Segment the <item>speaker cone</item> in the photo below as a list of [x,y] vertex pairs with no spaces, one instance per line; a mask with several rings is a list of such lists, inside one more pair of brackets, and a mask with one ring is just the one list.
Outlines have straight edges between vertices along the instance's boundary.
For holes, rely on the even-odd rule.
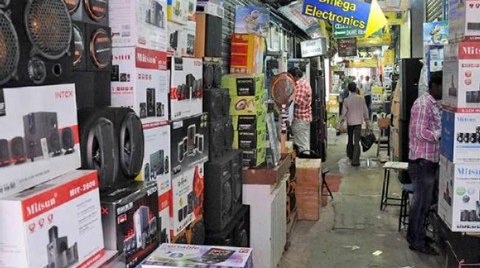
[[73,25],[73,30],[74,46],[73,65],[76,66],[84,60],[85,54],[84,36],[84,34],[77,25]]
[[121,168],[124,174],[131,178],[135,178],[139,173],[142,167],[144,154],[144,148],[143,131],[142,124],[140,120],[133,112],[129,112],[125,117],[122,123],[120,131],[120,158]]
[[101,21],[106,16],[108,9],[108,0],[84,0],[85,8],[88,13],[88,14],[92,19],[93,20],[97,22]]
[[18,37],[14,27],[10,19],[4,12],[0,10],[0,66],[3,66],[0,69],[0,85],[4,84],[14,76],[19,60],[19,53],[20,55]]
[[98,68],[103,69],[107,67],[110,64],[112,56],[112,50],[111,52],[112,43],[109,35],[105,29],[99,27],[92,35],[90,41],[90,54],[94,63]]
[[80,0],[64,0],[65,3],[67,7],[70,14],[72,14],[78,9],[80,2]]
[[69,51],[72,35],[72,23],[66,4],[61,0],[30,0],[25,9],[25,20],[26,32],[35,52],[48,59],[52,60],[59,59]]

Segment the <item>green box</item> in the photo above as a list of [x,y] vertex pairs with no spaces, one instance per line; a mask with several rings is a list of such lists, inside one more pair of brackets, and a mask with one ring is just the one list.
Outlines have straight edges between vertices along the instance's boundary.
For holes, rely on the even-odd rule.
[[239,96],[265,96],[264,81],[264,74],[247,75],[235,74],[231,74],[229,75],[223,75],[221,84],[222,88],[228,88],[232,97]]
[[266,148],[256,148],[258,149],[250,150],[245,150],[243,151],[243,155],[242,162],[244,167],[257,167],[263,164],[266,160]]
[[230,111],[230,115],[236,116],[239,115],[255,115],[262,112],[267,111],[264,102],[264,96],[231,96]]
[[251,131],[234,131],[233,149],[251,150],[253,149],[266,147],[267,143],[267,132],[265,127],[264,129],[260,129]]
[[258,129],[261,129],[266,127],[266,120],[267,114],[266,110],[260,110],[254,115],[242,115],[234,116],[232,117],[234,130],[243,131],[250,131]]

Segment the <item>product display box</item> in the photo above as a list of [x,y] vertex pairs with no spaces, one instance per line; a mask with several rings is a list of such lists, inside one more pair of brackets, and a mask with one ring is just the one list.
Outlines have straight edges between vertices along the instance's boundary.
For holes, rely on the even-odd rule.
[[259,148],[250,150],[243,150],[243,154],[242,165],[245,167],[257,167],[263,164],[266,160],[266,149],[264,146],[263,148]]
[[175,57],[171,59],[171,77],[170,100],[170,119],[173,121],[201,114],[203,109],[203,65],[201,59],[187,58],[181,58]]
[[208,113],[203,113],[203,114],[177,121],[171,122],[171,171],[174,176],[188,169],[194,164],[208,161],[209,157],[209,143],[208,120]]
[[204,185],[204,162],[199,162],[182,171],[182,172],[174,175],[172,179],[172,189],[170,203],[171,237],[176,237],[203,213]]
[[251,131],[234,131],[233,149],[237,149],[250,150],[258,148],[263,148],[267,147],[267,134],[266,127],[262,128],[264,129],[259,129]]
[[157,248],[160,236],[158,232],[166,227],[160,226],[160,222],[158,216],[158,189],[155,183],[144,184],[143,182],[133,182],[127,187],[109,192],[102,193],[101,202],[102,219],[105,248],[111,250],[117,250],[123,253],[126,257],[127,267],[135,267],[146,257]]
[[231,41],[230,73],[234,74],[235,73],[244,74],[248,74],[263,73],[263,67],[265,47],[265,42],[263,38],[253,34],[232,34]]
[[171,187],[171,162],[170,135],[171,131],[169,125],[158,126],[154,125],[143,125],[144,141],[144,148],[145,156],[144,154],[143,167],[141,173],[137,179],[140,180],[150,182],[156,182],[158,187],[159,196],[160,196],[170,191]]
[[450,43],[452,43],[463,40],[480,40],[480,18],[479,14],[480,10],[480,0],[448,0],[448,17],[449,37]]
[[71,83],[70,84],[56,85],[16,88],[8,88],[0,89],[0,125],[2,129],[0,136],[0,198],[22,191],[58,176],[79,168],[81,164],[75,90],[75,86]]
[[476,164],[454,164],[442,156],[440,163],[440,172],[438,206],[438,214],[451,230],[455,232],[478,232],[480,228],[480,165]]
[[192,21],[189,21],[185,24],[180,24],[172,22],[167,22],[168,28],[169,43],[167,51],[169,56],[180,57],[194,57],[196,26],[196,22]]
[[445,46],[445,59],[443,71],[443,97],[442,101],[444,106],[451,110],[459,112],[480,112],[480,46],[479,42],[471,41],[467,41],[459,43],[449,44]]
[[203,13],[222,18],[224,18],[224,10],[223,1],[214,1],[206,0],[208,1],[198,0],[197,3],[197,16],[199,12]]
[[231,74],[229,75],[224,75],[222,78],[222,88],[228,88],[231,96],[265,96],[264,83],[265,79],[263,74],[247,75]]
[[255,115],[260,114],[266,112],[266,108],[264,104],[264,97],[256,96],[232,96],[231,99],[229,113],[234,116],[245,115]]
[[139,47],[166,52],[167,36],[167,4],[166,0],[124,0],[122,1],[111,1],[108,3],[109,9],[109,20],[112,31],[112,47]]
[[113,48],[113,65],[111,89],[111,98],[112,106],[117,107],[127,107],[132,108],[141,119],[143,123],[162,122],[168,121],[169,101],[168,103],[169,71],[161,71],[166,65],[166,55],[161,52],[139,48],[129,47],[131,48]]
[[143,262],[141,266],[142,268],[177,267],[204,267],[227,268],[253,268],[253,250],[250,248],[238,248],[232,247],[210,246],[183,245],[179,244],[163,244]]
[[441,154],[445,156],[450,161],[454,163],[458,163],[462,162],[467,163],[478,163],[480,160],[480,113],[455,113],[447,111],[443,111],[442,116],[442,129],[440,147]]
[[261,110],[260,109],[256,115],[247,115],[233,116],[233,124],[234,130],[241,131],[249,131],[256,130],[257,128],[261,129],[266,127],[266,121],[267,113],[265,109]]
[[73,171],[20,193],[12,195],[0,200],[0,211],[4,215],[0,221],[1,248],[0,253],[0,266],[5,267],[88,267],[104,255],[104,246],[100,208],[99,191],[96,171],[88,170]]
[[160,239],[160,243],[169,243],[171,242],[170,231],[171,226],[170,217],[170,201],[171,191],[170,191],[158,196],[159,219],[160,229],[159,227]]
[[194,0],[167,0],[167,5],[168,3],[167,10],[168,20],[177,23],[182,24],[182,25],[187,23],[188,21],[190,10],[195,8],[195,6],[190,6],[193,5]]

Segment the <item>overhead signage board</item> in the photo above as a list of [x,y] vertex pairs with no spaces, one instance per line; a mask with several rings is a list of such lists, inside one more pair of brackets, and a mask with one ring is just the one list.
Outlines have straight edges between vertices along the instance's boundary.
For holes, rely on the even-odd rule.
[[[346,38],[359,37],[364,37],[365,35],[365,30],[342,24],[334,24],[333,27],[333,37],[336,39]],[[383,35],[383,29],[380,29],[380,30],[371,35],[371,37],[379,36]]]
[[356,0],[351,0],[347,1],[341,0],[304,0],[302,13],[305,15],[328,21],[334,24],[342,24],[357,28],[365,31],[365,37],[369,37],[374,33],[383,28],[388,23],[383,13],[376,0],[373,0],[371,4]]
[[320,38],[316,39],[304,41],[300,43],[301,47],[301,54],[302,58],[313,57],[325,55],[327,49],[326,46],[326,38]]

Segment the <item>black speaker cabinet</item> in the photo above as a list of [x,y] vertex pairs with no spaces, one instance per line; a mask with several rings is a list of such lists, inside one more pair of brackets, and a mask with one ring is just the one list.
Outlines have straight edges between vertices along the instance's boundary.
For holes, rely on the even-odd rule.
[[207,230],[216,231],[223,230],[231,221],[236,213],[242,205],[241,190],[242,175],[241,174],[241,155],[240,151],[230,151],[220,158],[205,164],[205,188],[204,211],[205,226]]
[[87,48],[86,69],[88,71],[106,71],[110,72],[112,68],[112,46],[111,31],[110,27],[106,26],[101,26],[93,24],[85,24],[86,50]]
[[53,112],[37,112],[35,113],[31,113],[23,117],[24,131],[25,142],[28,156],[32,161],[37,157],[52,156],[57,156],[62,154],[62,149],[58,127],[57,114]]
[[0,67],[0,85],[5,87],[50,84],[58,84],[66,81],[72,70],[71,48],[72,32],[72,23],[65,3],[61,0],[16,0],[14,1],[6,1],[7,5],[5,9],[0,10]]
[[227,150],[232,148],[234,136],[234,130],[233,121],[231,116],[226,116],[224,119],[225,130],[224,131],[224,141],[225,147]]
[[80,22],[72,21],[73,26],[72,33],[73,34],[72,39],[73,44],[72,47],[72,51],[73,71],[86,71],[87,51],[85,29],[85,24]]
[[210,141],[209,150],[209,157],[213,159],[219,157],[223,156],[224,153],[226,149],[225,138],[225,121],[223,118],[218,120],[210,122],[209,125],[209,137]]
[[196,245],[204,245],[205,241],[205,227],[203,218],[196,222],[195,222],[191,225],[189,229],[190,239],[189,244]]
[[11,162],[11,157],[10,152],[9,143],[7,139],[0,139],[0,167],[6,166],[10,164]]
[[156,105],[155,88],[147,88],[146,91],[146,103],[147,113],[147,117],[154,117],[156,114]]
[[13,138],[10,142],[10,150],[11,154],[12,162],[16,164],[20,164],[26,162],[27,158],[25,145],[24,138],[19,136]]
[[207,14],[197,13],[196,18],[196,22],[197,26],[196,29],[195,44],[196,42],[195,51],[195,57],[222,57],[222,26],[223,20],[219,17]]
[[223,230],[217,231],[206,231],[205,238],[205,244],[212,245],[226,246],[243,247],[250,247],[250,210],[248,205],[243,205],[242,207],[235,216],[235,217]]
[[225,89],[214,88],[204,89],[204,93],[203,102],[204,112],[208,112],[210,117],[208,118],[212,121],[217,120],[226,116],[228,116],[229,112],[230,103],[231,101],[229,91]]
[[108,26],[109,21],[108,12],[108,0],[64,0],[68,8],[68,10],[71,15],[72,20],[82,22],[98,24],[104,26]]
[[[160,150],[150,155],[150,178],[153,182],[157,176],[165,173],[165,163],[164,150]],[[147,176],[144,177],[147,178]]]
[[92,108],[101,108],[105,107],[110,106],[111,102],[111,89],[110,72],[75,72],[70,81],[70,82],[75,84],[77,109]]
[[221,85],[222,71],[222,67],[220,62],[204,62],[203,74],[204,86],[206,88],[219,88]]

